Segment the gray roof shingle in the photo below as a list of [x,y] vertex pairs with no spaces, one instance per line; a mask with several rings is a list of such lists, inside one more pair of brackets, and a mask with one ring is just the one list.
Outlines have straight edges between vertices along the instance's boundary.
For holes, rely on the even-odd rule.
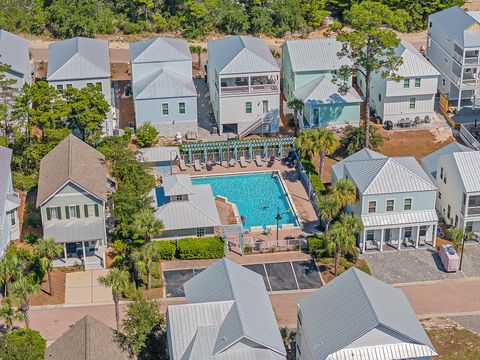
[[37,206],[40,206],[66,184],[70,181],[99,199],[105,201],[107,200],[107,179],[105,165],[105,156],[72,134],[70,134],[52,150],[41,160],[37,199]]
[[[345,348],[364,335],[381,325],[415,344],[426,345],[435,356],[435,350],[402,291],[392,287],[370,276],[355,268],[351,269],[310,295],[299,300],[298,304],[301,314],[303,332],[311,349],[315,349],[314,359],[325,360],[330,355]],[[391,359],[397,358],[392,355]]]
[[65,333],[47,348],[45,355],[45,360],[63,360],[67,359],[72,360],[130,360],[128,352],[122,350],[115,339],[115,333],[113,329],[89,315],[87,315],[78,321]]
[[2,29],[0,29],[0,63],[6,64],[10,65],[12,71],[23,75],[31,73],[30,57],[29,54],[29,44],[28,40]]
[[237,35],[208,42],[208,60],[219,75],[234,74],[260,73],[265,72],[279,72],[280,69],[278,65],[265,42],[259,38],[248,36],[241,36]]
[[92,39],[80,37],[73,38],[53,43],[49,45],[48,52],[48,60],[47,81],[85,79],[110,78],[110,65],[108,44],[108,40]]

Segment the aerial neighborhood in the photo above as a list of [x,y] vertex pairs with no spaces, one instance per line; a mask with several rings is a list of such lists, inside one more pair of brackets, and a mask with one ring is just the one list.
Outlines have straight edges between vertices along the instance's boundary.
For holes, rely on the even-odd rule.
[[447,1],[443,4],[397,4],[387,0],[317,4],[288,0],[262,4],[226,0],[215,5],[194,0],[184,3],[133,2],[129,5],[99,0],[44,0],[0,3],[0,359],[72,359],[323,360],[480,359],[480,100],[480,10],[479,4]]

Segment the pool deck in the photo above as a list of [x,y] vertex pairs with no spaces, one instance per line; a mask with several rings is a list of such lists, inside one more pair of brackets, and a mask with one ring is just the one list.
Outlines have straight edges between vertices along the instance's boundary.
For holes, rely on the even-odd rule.
[[[307,192],[299,178],[296,170],[281,164],[281,161],[277,159],[271,167],[267,167],[265,163],[263,167],[257,167],[253,160],[246,162],[246,167],[242,168],[238,162],[234,167],[228,167],[228,163],[224,161],[222,165],[214,165],[210,172],[205,167],[200,171],[196,171],[191,167],[187,167],[185,171],[181,171],[177,165],[173,166],[173,173],[186,173],[195,176],[229,174],[238,174],[245,173],[278,171],[285,174],[283,181],[287,188],[296,209],[299,218],[302,224],[303,230],[297,229],[279,231],[279,237],[286,236],[297,235],[304,232],[309,233],[314,232],[314,226],[318,225],[319,220],[312,205],[309,200]],[[275,234],[265,236],[261,235],[272,241]]]

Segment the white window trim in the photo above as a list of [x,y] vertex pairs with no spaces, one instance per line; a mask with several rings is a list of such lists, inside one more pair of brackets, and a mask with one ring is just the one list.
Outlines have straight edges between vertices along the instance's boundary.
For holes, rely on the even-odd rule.
[[[385,206],[385,212],[394,212],[395,210],[395,199],[386,199]],[[392,210],[388,210],[388,203],[389,201],[393,201],[393,208]]]
[[[403,201],[403,210],[406,211],[412,211],[413,207],[413,198],[409,197],[410,198],[404,198]],[[405,207],[406,203],[405,205],[406,200],[410,200],[410,209],[405,209]]]
[[[178,115],[185,116],[186,114],[186,103],[182,101],[183,102],[179,102],[178,105]],[[183,104],[184,106],[184,111],[183,114],[180,110],[180,104]]]
[[[169,110],[169,104],[167,103],[162,103],[161,106],[161,115],[164,116],[169,116],[170,111]],[[163,110],[164,105],[167,105],[167,114],[164,114],[164,110],[163,112],[164,108]]]
[[[376,212],[377,208],[377,201],[373,200],[369,201],[368,200],[367,207],[367,213],[376,213],[377,211]],[[370,211],[370,203],[374,203],[375,205],[375,211],[371,212]]]

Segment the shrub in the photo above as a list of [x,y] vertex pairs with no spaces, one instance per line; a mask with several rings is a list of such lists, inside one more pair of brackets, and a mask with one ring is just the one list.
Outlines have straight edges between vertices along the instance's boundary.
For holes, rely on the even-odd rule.
[[253,251],[252,247],[247,245],[245,246],[244,247],[244,254],[251,254]]
[[32,189],[36,187],[38,183],[38,177],[37,173],[29,174],[25,174],[21,172],[15,170],[12,174],[13,183],[15,188],[27,191]]
[[29,216],[28,217],[25,222],[28,227],[32,228],[39,227],[41,223],[41,216],[38,214],[33,214]]
[[356,267],[360,270],[366,273],[367,274],[371,275],[371,271],[367,263],[364,262],[360,264]]
[[314,257],[318,258],[328,256],[327,241],[324,235],[325,234],[319,234],[315,236],[308,236],[307,239],[307,248],[308,252],[312,254]]
[[23,241],[28,244],[33,245],[37,242],[38,238],[38,236],[32,233],[27,233],[23,235]]
[[302,164],[309,178],[312,185],[313,189],[317,195],[322,195],[326,193],[326,189],[324,185],[313,164],[312,164],[310,160],[302,159]]
[[7,333],[0,337],[0,359],[7,360],[13,360],[17,359],[28,360],[33,360],[44,359],[46,347],[46,342],[37,330],[19,328]]
[[170,260],[174,258],[176,253],[176,246],[175,242],[171,241],[164,240],[164,241],[160,240],[158,241],[154,241],[152,245],[156,248],[155,249],[159,254],[161,259],[164,260]]
[[39,211],[35,204],[35,203],[28,201],[25,204],[25,211],[27,214],[38,213]]
[[177,254],[180,259],[215,259],[223,257],[224,253],[224,245],[223,240],[219,237],[208,237],[204,238],[187,238],[178,240],[177,250]]
[[347,270],[354,266],[355,265],[344,258],[340,258],[339,262],[340,266],[344,267],[345,269],[346,270]]
[[158,136],[158,131],[151,124],[147,122],[137,128],[136,133],[137,142],[140,147],[149,147],[155,144],[157,136]]

